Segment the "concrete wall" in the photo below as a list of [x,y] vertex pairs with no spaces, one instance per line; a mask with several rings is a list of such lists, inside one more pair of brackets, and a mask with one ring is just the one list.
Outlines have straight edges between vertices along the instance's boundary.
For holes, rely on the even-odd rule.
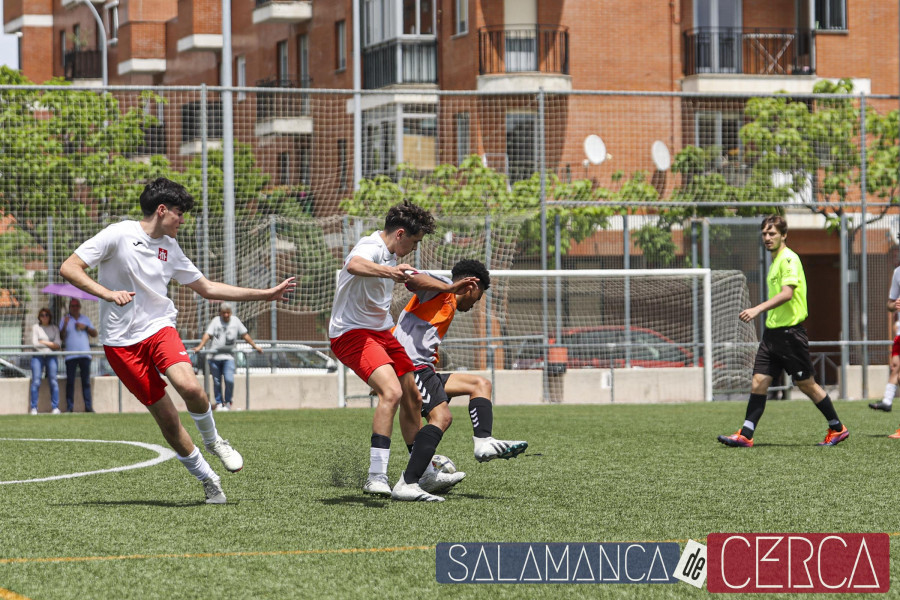
[[[702,370],[691,368],[669,369],[617,369],[613,371],[591,369],[573,370],[551,381],[551,396],[554,402],[574,404],[646,403],[703,401]],[[251,375],[249,410],[274,409],[337,408],[337,374],[309,375],[267,375]],[[543,400],[541,371],[494,371],[494,401],[498,404],[541,404]],[[94,410],[99,413],[141,412],[145,409],[115,377],[95,377],[92,382]],[[3,379],[4,392],[0,398],[0,414],[25,414],[28,408],[30,379]],[[369,388],[353,374],[347,374],[348,407],[369,407],[372,401],[368,395]],[[235,379],[234,406],[240,409],[248,408],[245,377],[239,374]],[[45,378],[40,387],[39,412],[50,412],[49,385]],[[76,384],[75,412],[84,411],[79,380]],[[61,410],[65,410],[65,377],[59,380]],[[180,411],[185,409],[184,403],[170,385],[168,390]],[[472,372],[491,379],[491,372]],[[885,376],[877,379],[881,386]]]

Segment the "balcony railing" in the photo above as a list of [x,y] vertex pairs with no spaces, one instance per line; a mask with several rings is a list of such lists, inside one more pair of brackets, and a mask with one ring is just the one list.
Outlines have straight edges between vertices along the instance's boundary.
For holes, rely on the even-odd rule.
[[[257,120],[262,121],[275,118],[293,118],[310,116],[310,98],[309,94],[290,92],[273,93],[259,92],[257,96]],[[312,87],[312,79],[307,79],[299,81],[275,78],[256,81],[256,86],[266,88],[299,89]]]
[[811,60],[813,39],[812,31],[801,29],[753,28],[696,28],[683,33],[684,63],[684,75],[705,74],[786,75],[807,75],[816,72]]
[[533,72],[557,74],[569,74],[569,33],[566,27],[551,25],[505,25],[483,27],[479,29],[479,71],[481,75],[526,72]]
[[[182,105],[182,120],[181,139],[182,143],[192,142],[202,138],[202,105],[198,100]],[[218,101],[208,101],[207,106],[207,139],[221,139],[223,134],[223,120],[222,103]]]
[[362,60],[363,64],[363,88],[368,89],[375,89],[395,84],[437,84],[437,41],[432,39],[419,40],[395,39],[363,50]]
[[102,56],[100,50],[85,50],[70,50],[65,52],[64,59],[64,75],[67,80],[80,79],[102,79]]

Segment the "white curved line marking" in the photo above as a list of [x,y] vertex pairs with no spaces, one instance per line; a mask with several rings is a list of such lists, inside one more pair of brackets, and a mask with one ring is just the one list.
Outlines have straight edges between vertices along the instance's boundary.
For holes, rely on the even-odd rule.
[[80,477],[90,475],[123,471],[153,466],[175,457],[176,453],[172,450],[158,445],[131,441],[98,440],[82,439],[53,439],[31,438],[0,438],[0,441],[49,442],[71,442],[94,443],[122,444],[131,445],[151,450],[157,453],[156,457],[149,460],[129,465],[85,472],[74,473],[33,479],[4,481],[0,481],[0,485],[37,482],[42,482]]

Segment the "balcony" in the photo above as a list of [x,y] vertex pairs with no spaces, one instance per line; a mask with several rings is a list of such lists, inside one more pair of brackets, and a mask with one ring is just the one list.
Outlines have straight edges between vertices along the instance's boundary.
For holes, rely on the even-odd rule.
[[[181,145],[179,151],[180,155],[188,155],[199,154],[202,150],[202,132],[203,122],[202,105],[198,100],[183,105],[181,109]],[[218,101],[208,101],[206,114],[207,150],[220,149],[223,132],[223,120],[222,103]]]
[[[313,124],[310,108],[310,95],[297,91],[284,91],[280,92],[258,92],[256,108],[257,112],[257,122],[255,126],[255,134],[259,137],[266,137],[280,135],[310,135],[313,131]],[[255,87],[270,88],[278,88],[286,90],[298,90],[313,87],[310,79],[298,81],[273,78],[265,80],[258,81]]]
[[396,84],[437,84],[437,42],[433,39],[396,39],[366,48],[364,48],[362,58],[363,89],[377,89]]
[[[812,50],[815,39],[810,30],[794,28],[704,28],[686,30],[683,34],[683,68],[686,79],[685,91],[775,91],[779,89],[801,92],[812,85],[803,81],[804,76],[811,81],[815,73]],[[719,81],[721,90],[705,89],[698,80]],[[735,83],[734,76],[742,78],[744,83]]]
[[479,68],[478,89],[488,91],[536,91],[540,88],[550,91],[571,90],[571,80],[569,76],[569,33],[566,27],[551,25],[502,25],[479,28]]
[[280,23],[295,24],[309,21],[312,17],[312,0],[256,0],[252,18],[253,24],[269,24]]
[[66,80],[76,80],[91,79],[102,80],[102,54],[100,50],[90,50],[77,49],[66,51],[64,55],[64,76]]

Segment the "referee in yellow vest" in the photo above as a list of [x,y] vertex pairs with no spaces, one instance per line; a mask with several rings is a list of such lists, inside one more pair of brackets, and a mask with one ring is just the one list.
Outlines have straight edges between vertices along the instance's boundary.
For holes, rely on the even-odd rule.
[[767,276],[768,300],[741,312],[739,318],[745,322],[750,322],[764,311],[768,311],[764,333],[754,362],[751,392],[743,425],[736,434],[718,436],[718,441],[730,447],[752,447],[756,427],[764,411],[768,390],[774,379],[785,370],[804,394],[812,400],[828,422],[828,433],[820,446],[834,446],[849,437],[849,432],[839,419],[829,395],[815,380],[809,350],[807,333],[802,324],[807,317],[807,284],[799,256],[785,245],[788,228],[785,219],[777,214],[763,218],[761,226],[763,242],[773,259]]

